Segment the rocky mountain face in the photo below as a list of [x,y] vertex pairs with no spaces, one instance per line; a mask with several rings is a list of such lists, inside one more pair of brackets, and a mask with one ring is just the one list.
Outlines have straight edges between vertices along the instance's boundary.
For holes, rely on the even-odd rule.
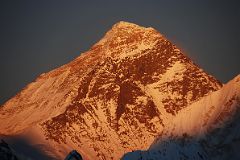
[[[101,40],[90,49],[71,62],[61,67],[47,73],[42,74],[33,82],[28,85],[18,94],[3,105],[0,109],[0,134],[9,135],[25,135],[31,137],[36,136],[40,138],[31,138],[34,143],[44,144],[51,147],[53,153],[62,158],[71,150],[75,149],[86,159],[119,159],[126,153],[135,150],[146,150],[152,143],[155,139],[165,135],[177,135],[175,130],[182,130],[171,126],[185,126],[187,131],[188,126],[185,121],[195,119],[192,123],[199,124],[195,115],[183,120],[178,117],[185,117],[185,111],[193,108],[200,112],[204,106],[211,108],[211,105],[196,105],[203,98],[208,97],[213,94],[223,86],[220,82],[205,72],[195,64],[173,44],[157,31],[152,28],[145,28],[131,23],[123,22],[119,22],[112,27]],[[205,116],[210,113],[204,112]],[[207,118],[205,123],[209,123]],[[213,105],[217,108],[219,105]]]

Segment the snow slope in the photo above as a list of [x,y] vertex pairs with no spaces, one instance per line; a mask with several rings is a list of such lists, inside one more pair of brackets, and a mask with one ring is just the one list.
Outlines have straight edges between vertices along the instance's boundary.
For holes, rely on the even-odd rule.
[[181,159],[193,159],[197,160],[206,159],[214,159],[218,160],[227,159],[239,159],[240,155],[238,150],[240,146],[240,127],[239,123],[240,117],[240,75],[239,75],[225,85],[219,90],[211,94],[192,104],[188,107],[180,111],[179,113],[169,124],[153,143],[147,151],[138,151],[126,154],[122,159],[140,159],[141,157],[145,160],[164,159],[168,160]]

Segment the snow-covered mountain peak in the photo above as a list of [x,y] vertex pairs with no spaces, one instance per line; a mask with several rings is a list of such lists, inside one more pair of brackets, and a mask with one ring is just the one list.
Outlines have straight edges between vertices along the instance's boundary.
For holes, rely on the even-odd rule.
[[114,30],[121,29],[130,29],[145,30],[145,31],[148,30],[155,30],[151,27],[146,27],[140,26],[136,24],[129,22],[123,21],[121,21],[113,25],[112,29]]
[[121,28],[130,27],[134,28],[137,27],[141,27],[139,25],[129,22],[124,21],[120,21],[118,22],[115,24],[114,24],[112,28],[116,28],[114,27]]
[[55,151],[59,154],[67,153],[69,150],[62,148],[76,149],[89,159],[119,159],[126,152],[138,149],[146,149],[168,124],[169,120],[177,116],[181,110],[188,107],[205,96],[221,88],[222,84],[195,64],[174,45],[155,30],[151,28],[146,28],[130,23],[124,22],[120,22],[111,28],[103,38],[90,49],[71,62],[61,67],[42,75],[23,89],[21,92],[11,99],[0,108],[0,134],[12,134],[21,133],[30,130],[35,132],[46,140],[49,145],[62,147],[56,147]]
[[159,32],[152,28],[147,28],[131,23],[121,21],[112,26],[112,27],[99,42],[95,44],[92,48],[93,49],[97,49],[102,48],[100,49],[104,50],[104,55],[114,57],[125,57],[131,55],[135,55],[135,54],[148,49],[152,49],[160,41],[163,37]]

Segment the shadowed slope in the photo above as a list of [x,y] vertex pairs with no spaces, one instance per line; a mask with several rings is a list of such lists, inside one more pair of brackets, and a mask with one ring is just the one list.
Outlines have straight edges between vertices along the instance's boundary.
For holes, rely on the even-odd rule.
[[42,144],[37,144],[33,145],[26,137],[20,136],[8,136],[0,135],[0,139],[4,139],[8,144],[11,149],[12,149],[19,160],[27,160],[25,159],[32,160],[58,160],[59,158],[60,157],[55,157],[55,155],[52,155],[50,151],[46,149],[49,147],[47,147]]

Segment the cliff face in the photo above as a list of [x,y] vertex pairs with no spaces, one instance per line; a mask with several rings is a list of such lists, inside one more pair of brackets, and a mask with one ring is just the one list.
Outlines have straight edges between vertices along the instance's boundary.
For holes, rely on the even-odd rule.
[[222,84],[213,77],[206,73],[196,65],[173,44],[153,28],[145,28],[131,23],[123,22],[119,22],[112,27],[101,40],[90,49],[71,62],[50,72],[41,75],[33,82],[26,87],[18,94],[1,107],[0,112],[0,120],[2,125],[0,127],[0,134],[19,134],[31,130],[42,136],[45,141],[53,145],[57,152],[67,152],[55,146],[62,146],[77,149],[84,157],[94,159],[118,159],[126,152],[139,149],[147,149],[157,136],[163,132],[174,118],[184,109],[208,94],[221,88]]

